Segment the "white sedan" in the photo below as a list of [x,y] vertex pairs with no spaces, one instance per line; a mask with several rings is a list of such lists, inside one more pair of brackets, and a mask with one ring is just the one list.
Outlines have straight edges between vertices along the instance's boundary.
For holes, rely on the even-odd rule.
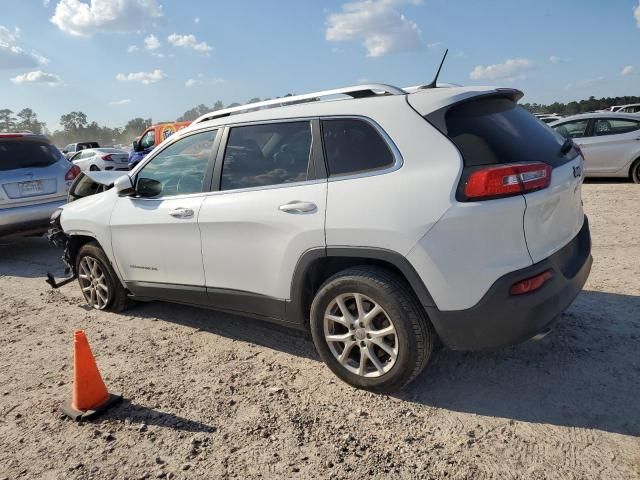
[[82,150],[73,155],[69,160],[79,167],[83,171],[98,171],[105,170],[109,171],[116,170],[128,171],[128,153],[123,150],[112,148],[94,148]]
[[585,175],[592,177],[629,177],[636,183],[640,183],[640,115],[634,114],[608,112],[610,113],[593,113],[571,116],[549,124],[551,128],[564,137],[572,139],[575,143],[581,147],[585,160]]

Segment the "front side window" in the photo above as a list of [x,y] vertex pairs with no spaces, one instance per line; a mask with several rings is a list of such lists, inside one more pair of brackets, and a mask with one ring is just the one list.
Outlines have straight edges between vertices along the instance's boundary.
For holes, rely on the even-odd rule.
[[606,118],[604,119],[597,119],[595,123],[594,132],[595,136],[611,135],[622,134],[632,132],[640,128],[640,122],[638,121],[623,119]]
[[386,142],[372,125],[362,120],[354,119],[332,119],[322,121],[322,132],[327,164],[330,176],[336,176],[374,170],[389,167],[394,163],[394,157]]
[[142,137],[142,138],[140,142],[141,147],[144,149],[150,148],[150,147],[154,146],[155,142],[155,132],[156,131],[152,130],[148,132]]
[[148,197],[162,197],[185,194],[198,193],[203,191],[203,184],[217,131],[213,130],[191,135],[177,141],[163,150],[142,168],[137,178],[136,189],[141,196]]
[[581,138],[585,136],[589,120],[585,119],[571,122],[564,123],[553,127],[554,130],[565,138]]
[[312,140],[310,121],[293,122],[233,127],[230,131],[223,161],[220,190],[228,190],[265,186],[304,181],[308,179]]

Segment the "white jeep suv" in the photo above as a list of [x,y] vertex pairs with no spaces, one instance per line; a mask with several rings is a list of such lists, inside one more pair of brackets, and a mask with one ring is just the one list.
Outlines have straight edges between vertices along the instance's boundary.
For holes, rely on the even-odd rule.
[[516,343],[547,332],[552,321],[572,303],[586,281],[591,265],[589,228],[582,209],[581,192],[583,158],[570,140],[566,141],[516,104],[522,93],[512,89],[473,87],[403,89],[374,84],[275,100],[209,113],[165,141],[126,176],[113,172],[85,172],[74,185],[71,203],[53,215],[51,239],[65,246],[65,259],[89,304],[98,309],[120,310],[132,300],[162,300],[240,313],[310,331],[320,356],[338,377],[357,387],[383,392],[398,390],[419,374],[429,359],[437,339],[451,349],[477,350]]

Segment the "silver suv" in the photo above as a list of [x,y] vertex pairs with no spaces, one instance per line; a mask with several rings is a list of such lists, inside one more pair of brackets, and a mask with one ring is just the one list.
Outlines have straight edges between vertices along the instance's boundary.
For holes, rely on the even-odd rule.
[[62,153],[45,137],[40,135],[15,133],[11,134],[0,134],[0,236],[16,234],[33,234],[44,233],[48,226],[51,213],[66,202],[67,193],[70,185],[80,171],[79,167],[75,166],[65,159]]

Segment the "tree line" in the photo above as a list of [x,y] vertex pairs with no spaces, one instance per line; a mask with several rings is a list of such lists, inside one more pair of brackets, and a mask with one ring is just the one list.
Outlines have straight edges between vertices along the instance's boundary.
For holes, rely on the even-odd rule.
[[[36,113],[30,108],[24,108],[17,112],[5,108],[0,110],[0,132],[28,131],[49,136],[53,143],[61,147],[71,143],[82,141],[96,141],[102,145],[115,145],[119,144],[128,145],[147,128],[152,125],[152,118],[137,117],[130,120],[122,127],[111,128],[106,126],[100,126],[96,121],[89,121],[85,113],[78,111],[70,112],[61,116],[59,122],[62,128],[52,132],[47,129],[45,122],[40,121]],[[532,113],[556,113],[562,115],[570,115],[598,110],[605,110],[615,105],[622,105],[634,103],[640,103],[640,97],[636,96],[608,97],[597,99],[593,95],[587,99],[565,103],[555,102],[551,104],[527,103],[521,105]],[[219,99],[210,106],[200,104],[186,111],[175,120],[180,121],[192,121],[206,113],[232,107],[241,106],[236,102],[225,106]],[[262,100],[256,97],[249,100],[246,104],[257,103]],[[283,97],[292,96],[288,94]]]
[[607,110],[613,106],[640,103],[640,97],[636,96],[608,97],[597,99],[591,95],[588,99],[566,103],[555,102],[551,104],[547,105],[535,103],[527,103],[521,104],[524,108],[533,113],[556,113],[562,115],[572,115],[600,110]]
[[[107,126],[101,126],[97,122],[89,120],[86,114],[80,111],[69,112],[61,116],[59,121],[61,128],[52,132],[46,127],[46,123],[39,120],[37,114],[30,108],[25,108],[16,113],[10,109],[0,109],[0,133],[6,132],[27,131],[37,134],[47,135],[56,146],[63,147],[71,143],[86,141],[95,141],[102,145],[128,145],[146,129],[153,124],[152,119],[139,117],[130,120],[122,127],[111,128]],[[242,105],[238,103],[233,103],[226,106],[219,99],[211,107],[201,104],[185,112],[175,121],[191,121],[208,112]],[[258,102],[262,100],[256,97],[249,100],[247,104]]]

